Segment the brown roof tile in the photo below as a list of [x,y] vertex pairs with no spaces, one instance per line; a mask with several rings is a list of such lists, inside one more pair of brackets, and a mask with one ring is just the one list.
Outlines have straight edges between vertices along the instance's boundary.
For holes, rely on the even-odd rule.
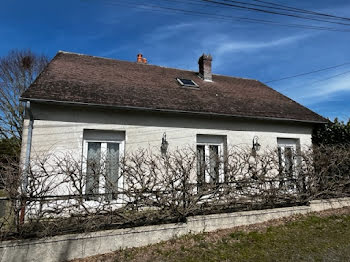
[[[326,122],[324,118],[260,82],[255,80],[217,75],[213,75],[213,82],[206,82],[199,78],[196,72],[125,61],[115,60],[71,53],[59,52],[27,91],[22,94],[22,100],[44,100],[65,102],[88,103],[121,107],[144,108],[155,110],[162,110],[218,114],[246,117],[273,118],[317,122]],[[183,78],[192,79],[199,85],[199,89],[181,88],[176,78]]]

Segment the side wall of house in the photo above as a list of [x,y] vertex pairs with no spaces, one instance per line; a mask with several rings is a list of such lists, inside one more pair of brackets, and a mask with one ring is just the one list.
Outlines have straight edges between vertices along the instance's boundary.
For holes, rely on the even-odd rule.
[[[262,148],[277,148],[277,138],[298,138],[302,147],[311,145],[312,126],[294,122],[286,122],[251,120],[241,120],[234,118],[207,117],[193,116],[182,114],[173,114],[123,111],[64,106],[56,106],[40,104],[32,104],[32,110],[34,117],[34,124],[32,142],[31,159],[51,153],[69,153],[78,159],[82,157],[83,147],[83,137],[84,129],[109,130],[125,132],[125,152],[131,152],[140,148],[148,148],[154,150],[160,150],[162,138],[165,132],[169,146],[169,150],[186,147],[195,147],[197,134],[216,135],[223,135],[227,137],[227,145],[232,146],[251,147],[253,139],[256,135]],[[23,137],[23,141],[26,141],[29,121],[25,119]],[[24,157],[26,143],[22,144],[22,157]]]

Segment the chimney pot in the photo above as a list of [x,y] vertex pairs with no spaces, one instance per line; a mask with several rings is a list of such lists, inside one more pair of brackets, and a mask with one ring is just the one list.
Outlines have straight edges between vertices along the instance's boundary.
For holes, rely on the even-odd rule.
[[199,75],[204,79],[202,80],[207,81],[211,82],[212,80],[212,56],[209,54],[204,54],[199,58],[198,62],[199,66]]
[[142,63],[143,61],[143,57],[141,53],[140,52],[137,56],[137,61],[138,63]]

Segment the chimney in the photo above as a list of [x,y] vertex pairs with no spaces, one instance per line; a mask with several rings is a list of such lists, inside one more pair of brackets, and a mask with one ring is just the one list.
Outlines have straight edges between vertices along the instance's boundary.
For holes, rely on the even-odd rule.
[[141,53],[140,52],[137,56],[137,62],[139,63],[143,63],[143,57]]
[[140,52],[137,56],[137,63],[140,63],[147,64],[147,59],[143,57],[143,56]]
[[209,53],[208,55],[204,54],[199,58],[198,62],[199,66],[199,74],[203,79],[205,81],[211,82],[212,80],[212,72],[211,67],[212,61],[212,57]]

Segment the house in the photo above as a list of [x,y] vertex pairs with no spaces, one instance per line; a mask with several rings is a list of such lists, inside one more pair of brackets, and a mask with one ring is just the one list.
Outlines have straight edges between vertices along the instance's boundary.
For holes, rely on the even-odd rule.
[[[244,145],[256,149],[278,147],[280,154],[285,160],[287,169],[291,166],[293,160],[290,152],[300,147],[311,145],[312,131],[315,125],[327,122],[324,118],[262,83],[256,80],[212,74],[212,56],[203,54],[198,60],[199,68],[198,72],[151,65],[139,54],[136,62],[122,61],[60,51],[30,87],[21,95],[21,101],[26,102],[27,114],[24,124],[22,151],[22,158],[27,166],[31,158],[44,153],[61,153],[68,152],[78,159],[96,157],[107,155],[115,164],[125,152],[131,152],[141,148],[149,148],[164,152],[178,148],[189,147],[198,152],[198,162],[205,162],[212,155],[222,155],[228,145]],[[95,178],[87,177],[86,192],[96,193],[93,183]],[[205,172],[199,171],[198,180],[205,182],[211,179],[222,180],[218,177],[207,176]],[[216,163],[212,163],[210,169],[215,170]]]

